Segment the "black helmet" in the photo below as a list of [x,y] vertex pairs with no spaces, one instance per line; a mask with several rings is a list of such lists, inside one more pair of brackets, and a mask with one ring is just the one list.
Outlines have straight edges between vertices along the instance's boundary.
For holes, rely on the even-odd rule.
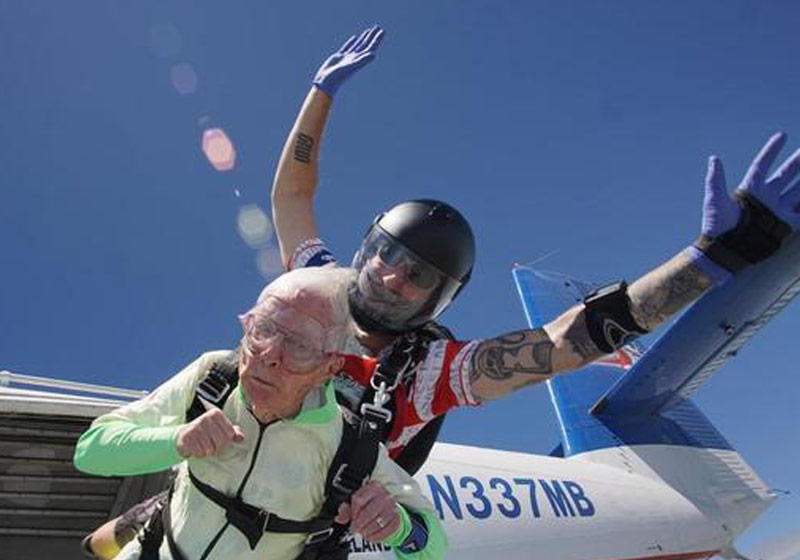
[[[404,202],[377,216],[354,258],[353,266],[359,273],[349,292],[351,312],[357,323],[367,331],[397,333],[418,327],[440,315],[469,280],[475,257],[475,242],[471,228],[466,220],[455,208],[441,201],[427,199]],[[404,293],[400,293],[385,284],[378,268],[393,270],[402,266],[404,273]]]

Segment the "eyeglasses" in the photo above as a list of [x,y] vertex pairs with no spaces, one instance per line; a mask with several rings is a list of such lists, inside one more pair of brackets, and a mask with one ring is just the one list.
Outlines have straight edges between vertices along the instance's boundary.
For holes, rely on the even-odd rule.
[[282,351],[282,360],[284,367],[289,373],[300,374],[309,373],[320,365],[328,354],[306,336],[296,333],[281,325],[269,317],[253,314],[247,314],[242,317],[244,332],[243,348],[253,356],[261,356],[266,352],[269,342],[279,336],[281,337]]
[[440,274],[429,265],[418,260],[406,250],[398,244],[390,242],[383,242],[378,247],[376,253],[381,262],[389,267],[398,268],[402,267],[405,272],[405,278],[416,287],[422,289],[427,290],[432,288],[436,285],[440,278]]

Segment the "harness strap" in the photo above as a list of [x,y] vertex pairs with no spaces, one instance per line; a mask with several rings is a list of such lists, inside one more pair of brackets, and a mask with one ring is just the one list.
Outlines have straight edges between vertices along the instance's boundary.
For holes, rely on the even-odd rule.
[[187,560],[175,541],[172,532],[172,526],[170,509],[172,494],[174,488],[174,484],[170,489],[168,499],[161,512],[161,522],[163,525],[163,533],[167,541],[168,547],[173,560]]
[[232,351],[228,356],[213,363],[195,391],[193,400],[186,413],[186,421],[190,422],[205,413],[207,409],[203,401],[222,409],[227,399],[236,387],[239,381],[238,362],[238,351]]
[[[347,527],[333,522],[340,504],[346,501],[361,487],[373,471],[378,456],[379,444],[385,439],[392,417],[382,406],[372,407],[360,407],[361,416],[359,421],[345,418],[342,439],[328,473],[326,484],[326,498],[319,515],[313,519],[302,521],[285,519],[249,504],[240,499],[228,496],[202,481],[189,471],[190,480],[203,495],[226,511],[226,520],[244,535],[253,550],[265,532],[308,534],[304,548],[297,560],[315,560],[319,558],[347,558],[347,549],[340,546]],[[194,398],[187,412],[187,420],[193,420],[206,411],[204,401],[221,408],[238,383],[238,354],[232,353],[228,358],[214,363],[196,390]],[[450,336],[426,332],[422,340],[413,335],[392,350],[380,373],[376,372],[378,379],[393,390],[407,372],[415,368],[428,342]],[[146,552],[144,545],[142,560],[156,559],[162,538],[166,538],[173,560],[187,560],[172,536],[169,501],[160,514],[150,519],[153,529]],[[369,388],[361,402],[368,405],[373,402],[376,390]]]
[[[359,421],[353,417],[345,416],[341,441],[331,465],[326,482],[326,498],[321,509],[320,516],[331,519],[335,516],[341,503],[348,501],[354,492],[361,488],[372,472],[377,461],[379,447],[386,425],[386,417],[380,414],[373,415],[368,409]],[[319,558],[329,559],[339,557],[347,558],[341,542],[348,527],[334,522],[331,527],[331,533],[327,538],[307,544],[298,560],[313,560]]]
[[191,481],[201,493],[226,511],[226,519],[246,537],[252,551],[256,546],[265,532],[286,533],[309,533],[308,541],[315,541],[323,537],[327,538],[332,532],[331,526],[334,522],[332,517],[318,517],[304,521],[285,519],[240,500],[226,495],[197,478],[190,470],[189,475]]
[[[446,329],[434,324],[407,334],[398,339],[382,359],[360,401],[356,413],[360,414],[360,419],[345,418],[342,440],[330,468],[326,485],[326,499],[319,515],[335,517],[341,503],[348,501],[354,492],[362,486],[374,469],[378,456],[379,444],[385,440],[396,417],[391,411],[395,408],[395,390],[409,372],[413,371],[424,357],[428,344],[433,340],[453,337]],[[306,546],[297,560],[335,560],[347,558],[348,548],[341,542],[347,530],[346,526],[334,522],[333,532],[328,539]]]
[[[138,538],[141,547],[140,560],[159,560],[159,549],[164,537],[164,527],[163,512],[158,509],[156,509],[144,526]],[[167,500],[165,509],[169,509],[169,503]],[[181,559],[176,557],[176,560]]]
[[[389,390],[393,402],[394,396],[394,389],[416,370],[427,354],[428,347],[434,340],[453,340],[454,338],[451,332],[443,326],[435,323],[431,323],[423,327],[402,335],[391,346],[381,359],[372,377],[371,382],[362,396],[357,413],[364,406],[373,404],[376,392],[382,381]],[[388,429],[391,430],[394,417],[387,424]],[[394,409],[394,403],[392,402],[390,408]]]

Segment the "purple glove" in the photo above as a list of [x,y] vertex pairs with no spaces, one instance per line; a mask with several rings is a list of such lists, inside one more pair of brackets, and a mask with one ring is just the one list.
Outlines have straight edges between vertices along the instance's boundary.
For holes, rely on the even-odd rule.
[[735,227],[741,217],[741,208],[728,192],[722,162],[717,156],[711,156],[708,161],[708,168],[705,183],[701,231],[703,235],[716,238]]
[[[752,197],[793,230],[800,228],[800,181],[795,181],[800,171],[800,148],[796,151],[767,179],[767,174],[787,140],[786,133],[777,133],[770,138],[755,158],[742,181],[735,191],[736,198]],[[733,231],[739,224],[743,212],[741,204],[728,194],[722,163],[715,155],[709,158],[708,172],[706,177],[701,232],[705,238],[716,239]],[[717,283],[724,281],[731,273],[709,257],[708,251],[702,251],[696,247],[692,247],[691,251],[698,265]]]
[[787,135],[781,132],[773,135],[764,146],[754,160],[736,192],[747,192],[756,198],[794,230],[800,228],[800,182],[796,181],[800,171],[800,149],[796,150],[767,180],[767,174],[787,140]]
[[342,83],[354,73],[373,59],[376,51],[382,40],[385,33],[379,26],[375,25],[363,32],[357,39],[355,35],[348,39],[340,49],[326,60],[319,69],[312,83],[332,98]]

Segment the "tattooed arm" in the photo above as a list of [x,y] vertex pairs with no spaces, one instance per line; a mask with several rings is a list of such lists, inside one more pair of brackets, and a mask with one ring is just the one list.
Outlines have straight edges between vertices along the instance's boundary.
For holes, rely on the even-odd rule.
[[[556,374],[567,373],[599,358],[603,354],[592,341],[586,326],[583,304],[570,309],[543,328],[513,332],[482,342],[473,355],[470,381],[473,396],[480,401],[497,399],[517,389],[544,381]],[[694,301],[712,285],[711,279],[696,266],[689,250],[685,250],[633,283],[627,291],[631,300],[631,313],[639,325],[651,331],[685,306]]]
[[273,220],[283,262],[286,266],[294,250],[301,242],[317,236],[317,228],[313,210],[313,201],[318,181],[318,160],[320,140],[330,111],[332,99],[316,87],[312,87],[306,98],[301,110],[283,148],[274,179],[271,196]]
[[[706,177],[700,240],[632,284],[628,290],[633,320],[644,330],[651,330],[697,299],[713,285],[726,282],[729,277],[748,266],[756,266],[779,250],[785,238],[800,227],[800,150],[796,150],[770,177],[769,171],[787,140],[785,133],[776,133],[763,146],[732,196],[728,193],[721,161],[715,155],[710,158]],[[479,400],[495,399],[522,387],[546,380],[553,375],[573,370],[600,357],[601,352],[593,342],[586,327],[584,305],[578,305],[540,329],[520,331],[482,342],[473,355],[470,380],[473,396]]]
[[648,330],[652,330],[669,319],[673,315],[698,298],[712,286],[712,280],[698,265],[690,249],[685,249],[670,260],[634,282],[627,291],[631,300],[631,312],[637,323]]
[[343,83],[372,60],[385,32],[378,26],[373,26],[349,38],[340,49],[329,56],[320,67],[313,80],[313,86],[307,97],[285,144],[277,168],[272,189],[272,206],[273,218],[283,262],[285,266],[300,243],[317,236],[317,228],[313,210],[313,200],[318,182],[318,159],[321,139],[334,97]]

